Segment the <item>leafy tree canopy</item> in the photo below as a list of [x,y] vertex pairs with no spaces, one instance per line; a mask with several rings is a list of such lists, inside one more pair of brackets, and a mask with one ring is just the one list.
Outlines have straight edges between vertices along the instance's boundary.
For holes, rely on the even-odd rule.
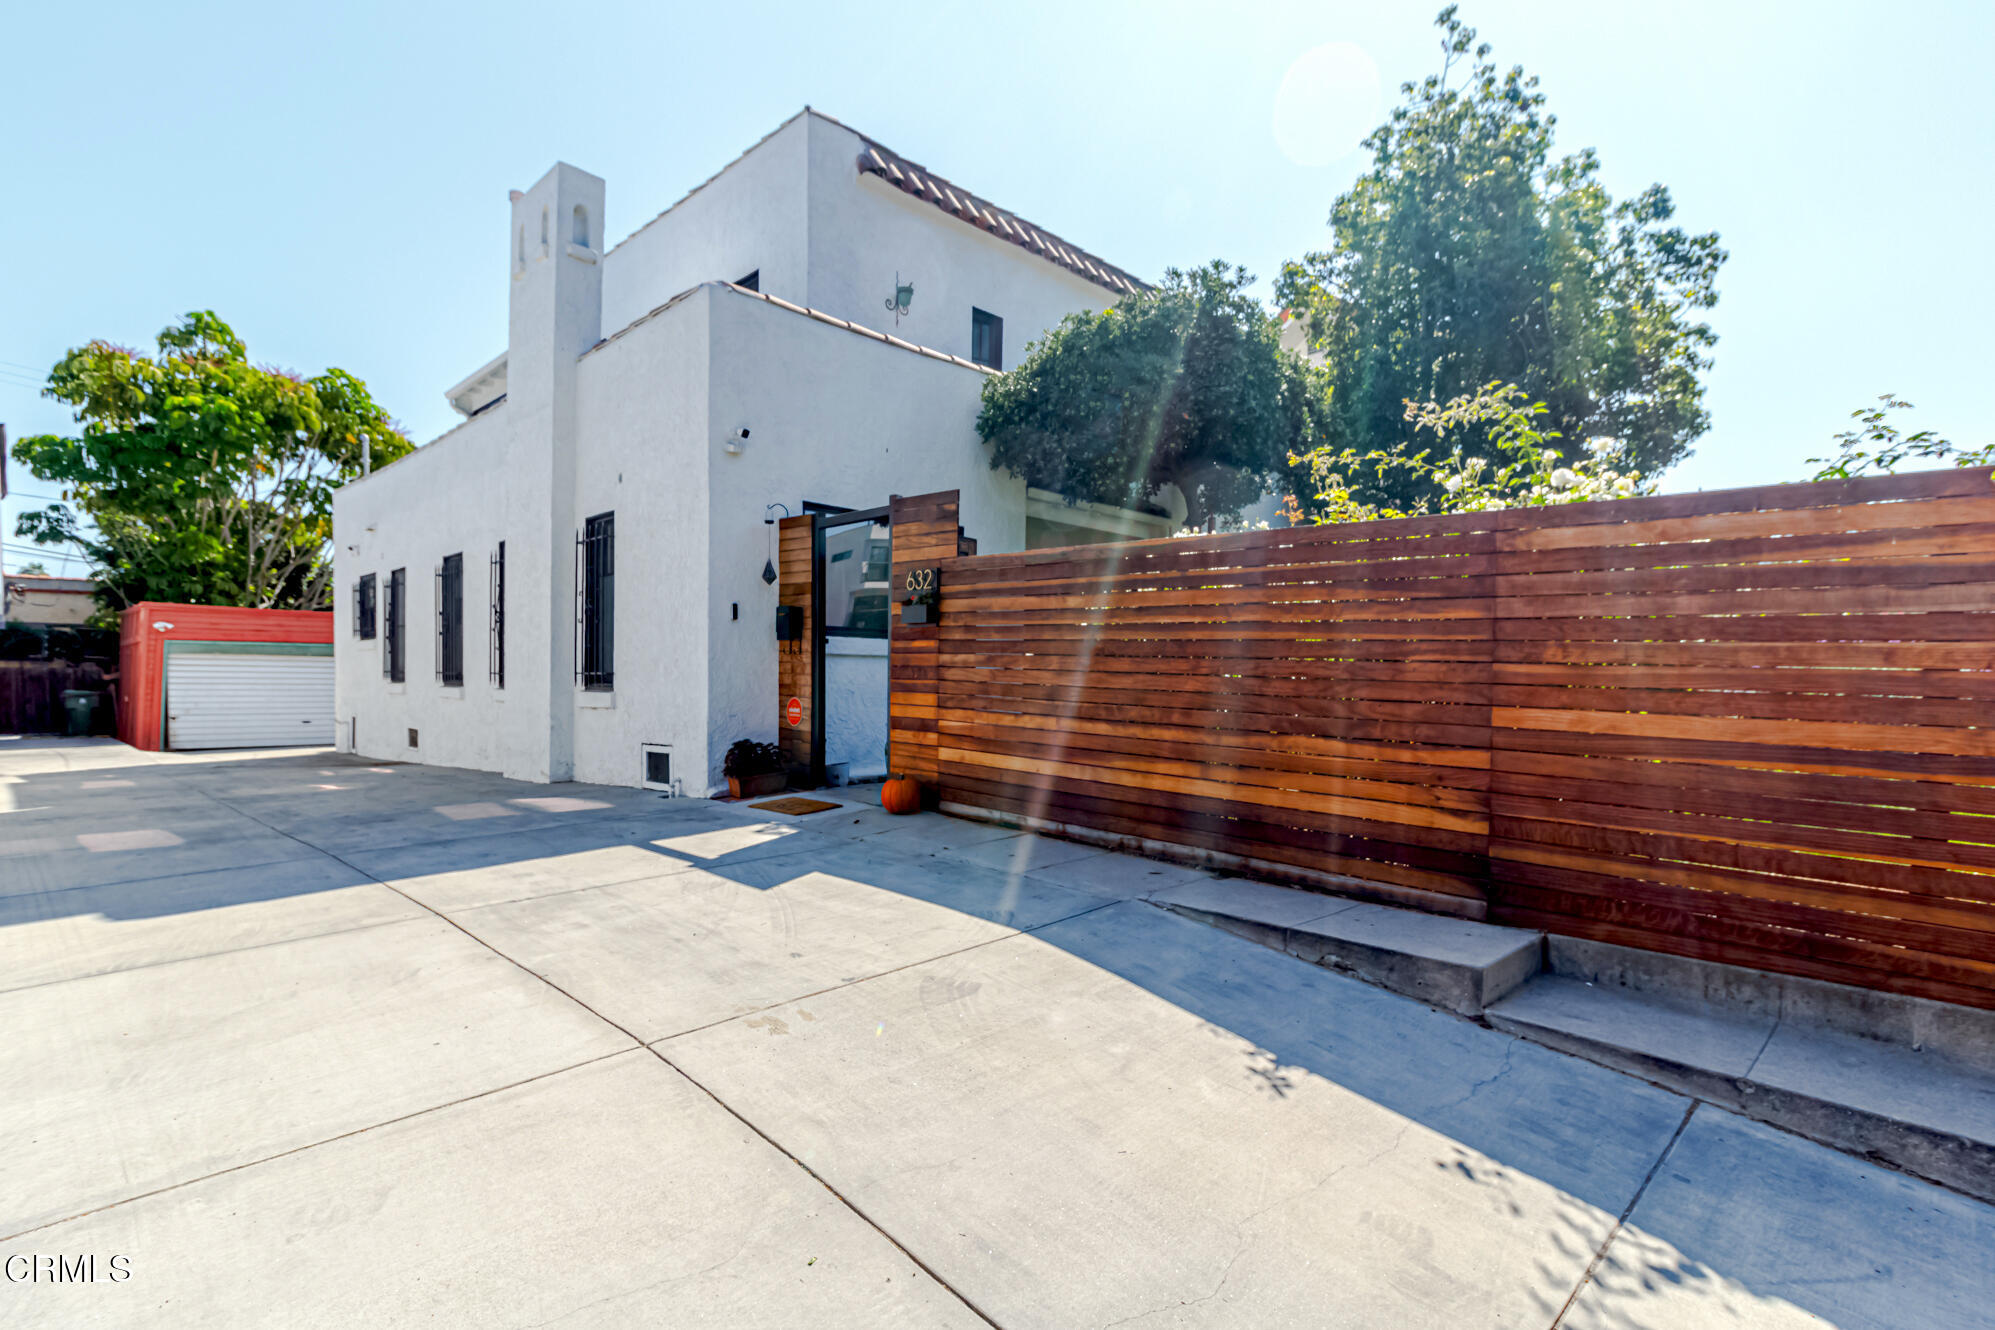
[[18,575],[25,576],[49,576],[49,571],[46,565],[39,561],[30,561],[16,570]]
[[1870,474],[1893,474],[1902,463],[1932,464],[1945,462],[1957,467],[1995,466],[1995,442],[1976,447],[1961,447],[1927,429],[1903,435],[1887,413],[1912,409],[1913,404],[1887,393],[1880,395],[1878,407],[1860,408],[1850,414],[1856,425],[1834,436],[1839,446],[1837,456],[1810,458],[1807,464],[1821,466],[1813,480],[1841,479]]
[[19,515],[17,534],[45,543],[75,540],[91,558],[107,611],[148,599],[274,608],[324,609],[330,605],[331,494],[361,472],[364,455],[377,467],[406,454],[412,446],[356,377],[336,368],[310,379],[249,362],[243,340],[211,311],[197,311],[159,333],[155,357],[99,340],[69,352],[51,371],[44,395],[70,405],[80,429],[74,436],[48,434],[19,439],[13,453],[38,478],[61,485],[66,502]]
[[[1596,437],[1579,450],[1559,447],[1560,432],[1549,427],[1547,404],[1531,401],[1516,384],[1490,384],[1445,403],[1408,403],[1403,414],[1417,440],[1422,432],[1432,433],[1436,445],[1413,453],[1408,445],[1363,452],[1325,446],[1295,460],[1313,484],[1309,503],[1290,512],[1290,518],[1322,524],[1443,512],[1485,511],[1630,497],[1654,492],[1656,482],[1631,467],[1625,446],[1610,437]],[[1400,508],[1365,496],[1411,489],[1419,493],[1409,508]]]
[[[1592,149],[1553,160],[1554,127],[1536,80],[1518,67],[1501,74],[1451,4],[1437,18],[1445,58],[1442,73],[1402,87],[1403,104],[1365,142],[1374,164],[1332,208],[1333,246],[1286,266],[1276,293],[1284,306],[1307,319],[1312,345],[1326,355],[1335,390],[1330,413],[1331,443],[1361,452],[1389,446],[1398,436],[1405,402],[1446,402],[1492,382],[1512,383],[1545,406],[1549,426],[1567,438],[1612,437],[1622,442],[1627,463],[1654,474],[1683,457],[1708,424],[1700,375],[1716,336],[1696,314],[1716,304],[1716,275],[1726,256],[1715,233],[1694,236],[1674,224],[1671,194],[1659,184],[1617,203],[1599,181],[1599,160]],[[1429,491],[1430,478],[1395,470],[1365,482],[1370,500],[1408,507]]]
[[1278,486],[1288,458],[1319,446],[1329,401],[1326,376],[1279,346],[1279,328],[1264,307],[1244,290],[1253,280],[1243,269],[1216,262],[1187,272],[1171,269],[1160,287],[1128,296],[1112,310],[1071,315],[1032,348],[1020,366],[986,381],[977,429],[993,449],[992,466],[1010,469],[1034,485],[1074,500],[1134,507],[1174,484],[1186,498],[1190,525],[1235,512]]

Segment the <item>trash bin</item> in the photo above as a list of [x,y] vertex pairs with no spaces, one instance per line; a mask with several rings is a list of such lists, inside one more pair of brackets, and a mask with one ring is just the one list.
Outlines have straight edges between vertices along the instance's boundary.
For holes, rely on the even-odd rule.
[[93,713],[98,704],[100,694],[97,690],[62,690],[61,697],[62,703],[68,715],[68,736],[79,737],[91,735],[93,725]]

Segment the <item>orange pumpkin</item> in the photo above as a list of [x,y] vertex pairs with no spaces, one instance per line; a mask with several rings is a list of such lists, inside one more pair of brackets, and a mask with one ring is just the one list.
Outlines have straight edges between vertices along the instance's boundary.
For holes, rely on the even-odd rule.
[[911,814],[919,811],[921,807],[921,787],[919,782],[910,777],[896,776],[884,782],[881,792],[881,807],[890,814]]

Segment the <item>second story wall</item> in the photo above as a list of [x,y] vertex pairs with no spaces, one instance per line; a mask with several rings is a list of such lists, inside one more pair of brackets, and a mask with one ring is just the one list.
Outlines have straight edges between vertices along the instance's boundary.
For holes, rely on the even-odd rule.
[[805,113],[792,118],[665,212],[621,242],[606,258],[603,301],[603,330],[612,332],[694,286],[711,281],[735,282],[758,271],[760,290],[800,304],[808,302],[806,219],[807,146],[812,115]]
[[[972,357],[972,309],[982,309],[1003,319],[1002,369],[1016,366],[1026,347],[1071,312],[1105,309],[1116,303],[1117,294],[1005,239],[985,231],[858,169],[857,162],[868,141],[851,129],[821,117],[810,117],[809,305],[824,311],[957,356]],[[915,287],[909,313],[898,322],[886,306],[898,279]]]
[[[1069,313],[1107,308],[1118,293],[858,169],[859,156],[871,146],[864,136],[830,118],[806,110],[793,118],[618,245],[606,258],[602,302],[604,332],[614,331],[701,282],[740,280],[754,272],[760,291],[957,355],[972,356],[972,309],[1002,318],[1002,369],[1014,366],[1033,341]],[[915,287],[910,311],[898,321],[888,307],[897,277]]]

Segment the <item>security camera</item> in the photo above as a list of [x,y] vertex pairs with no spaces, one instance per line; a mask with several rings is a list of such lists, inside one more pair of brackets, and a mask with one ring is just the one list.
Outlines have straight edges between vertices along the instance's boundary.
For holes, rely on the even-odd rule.
[[750,437],[750,429],[743,427],[735,431],[734,436],[737,440],[745,442]]
[[750,432],[748,428],[742,426],[731,433],[724,446],[727,453],[731,455],[738,455],[742,450],[744,444],[749,437]]

